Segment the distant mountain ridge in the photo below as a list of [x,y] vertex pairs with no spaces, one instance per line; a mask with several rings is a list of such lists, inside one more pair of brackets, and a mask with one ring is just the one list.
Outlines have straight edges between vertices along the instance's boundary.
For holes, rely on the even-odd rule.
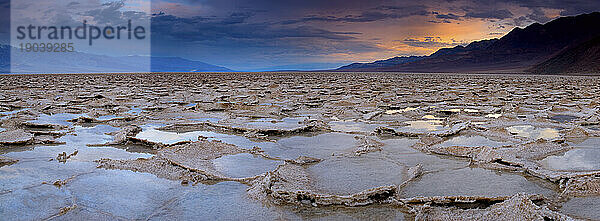
[[19,50],[6,45],[0,44],[0,73],[5,73],[9,72],[16,73],[97,73],[120,72],[138,72],[142,71],[161,72],[229,72],[233,71],[227,68],[209,64],[203,62],[190,60],[178,57],[158,57],[126,56],[116,57],[78,52],[66,53],[62,53],[57,56],[49,56],[38,53],[16,54],[17,57],[11,60],[10,50]]
[[516,28],[501,38],[473,42],[465,47],[461,46],[441,49],[429,56],[425,56],[417,60],[406,62],[401,57],[395,58],[401,62],[390,62],[383,65],[376,65],[377,62],[358,65],[353,64],[339,68],[337,71],[381,71],[404,72],[524,72],[532,67],[549,59],[564,50],[580,44],[600,35],[600,29],[598,25],[600,20],[600,11],[571,17],[561,17],[542,25],[537,23],[530,25],[525,28]]
[[400,64],[417,61],[421,59],[428,57],[426,56],[411,56],[409,57],[396,57],[384,60],[380,60],[370,63],[355,63],[345,66],[338,68],[338,70],[351,70],[366,69],[379,68],[388,66],[393,65]]
[[233,70],[224,67],[208,64],[203,62],[190,60],[179,57],[151,57],[151,71],[154,72],[233,72]]

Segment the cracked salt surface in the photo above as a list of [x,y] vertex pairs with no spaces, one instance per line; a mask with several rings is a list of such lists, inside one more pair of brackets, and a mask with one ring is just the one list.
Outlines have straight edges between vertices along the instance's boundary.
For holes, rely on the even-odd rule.
[[[600,93],[593,78],[577,77],[478,75],[405,75],[342,73],[287,73],[229,74],[160,74],[94,75],[20,75],[0,77],[0,110],[28,110],[1,114],[0,127],[9,132],[34,136],[30,142],[0,146],[1,158],[10,164],[0,166],[0,214],[11,219],[91,219],[104,220],[127,219],[241,219],[305,219],[412,220],[416,218],[469,217],[485,213],[517,214],[550,214],[552,218],[560,217],[548,210],[536,207],[533,203],[576,218],[597,218],[597,197],[597,139],[599,135],[596,104],[600,101],[594,94]],[[94,123],[85,123],[88,116],[96,116]],[[17,81],[29,87],[12,87]],[[575,83],[578,88],[564,87]]]

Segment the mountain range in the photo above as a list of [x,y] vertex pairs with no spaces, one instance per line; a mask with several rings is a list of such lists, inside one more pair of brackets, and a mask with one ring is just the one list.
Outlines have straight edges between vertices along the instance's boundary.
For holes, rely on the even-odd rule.
[[504,36],[498,39],[485,40],[472,42],[466,46],[458,46],[451,48],[443,48],[428,56],[397,57],[370,63],[356,63],[338,68],[336,71],[359,71],[420,72],[482,72],[493,73],[512,72],[521,73],[528,72],[544,74],[577,73],[599,73],[600,65],[598,61],[599,54],[598,43],[600,35],[600,12],[589,13],[576,16],[558,18],[545,24],[534,23],[524,28],[515,28]]
[[129,72],[233,72],[230,69],[197,61],[190,60],[178,57],[166,57],[122,56],[110,56],[79,52],[61,53],[57,56],[48,56],[42,53],[15,53],[12,58],[9,50],[18,50],[16,48],[0,44],[0,73],[86,73]]

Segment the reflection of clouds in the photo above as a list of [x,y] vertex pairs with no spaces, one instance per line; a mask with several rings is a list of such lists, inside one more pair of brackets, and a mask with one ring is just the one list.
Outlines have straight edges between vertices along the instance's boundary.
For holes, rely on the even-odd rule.
[[446,141],[441,144],[441,146],[446,147],[456,146],[475,147],[485,146],[490,147],[498,147],[509,144],[510,143],[502,142],[497,142],[482,136],[458,136]]
[[250,122],[244,123],[248,126],[252,128],[259,129],[291,129],[298,128],[302,126],[304,126],[300,123],[307,118],[299,117],[301,118],[285,118],[281,120],[279,120],[268,118],[264,118],[260,119]]
[[251,154],[247,153],[241,153],[239,154],[222,156],[222,157],[215,159],[212,162],[216,170],[223,174],[227,176],[236,177],[249,177],[254,176],[270,171],[274,170],[281,161],[269,160],[265,159],[261,157],[256,157]]
[[600,161],[598,160],[600,157],[600,149],[575,149],[567,152],[561,156],[550,156],[542,161],[545,164],[551,169],[556,170],[583,171],[596,170],[600,169]]
[[158,130],[153,126],[146,126],[143,131],[137,134],[135,138],[146,140],[152,142],[167,144],[174,144],[179,142],[192,141],[197,141],[201,137],[208,138],[208,140],[213,140],[220,141],[231,144],[239,146],[243,148],[251,148],[255,146],[262,146],[261,143],[255,142],[241,136],[223,134],[207,131],[196,131],[181,133],[162,131]]
[[332,130],[336,131],[351,132],[370,132],[374,131],[377,127],[382,126],[384,125],[380,124],[370,124],[362,122],[350,121],[333,121],[329,123],[329,124]]
[[512,126],[507,128],[507,131],[518,136],[523,137],[534,139],[545,139],[549,140],[559,137],[558,130],[551,128],[537,128],[533,126],[529,125],[520,125],[518,126]]
[[183,133],[179,133],[171,132],[161,131],[154,129],[149,129],[139,133],[135,138],[146,140],[153,142],[168,144],[174,144],[179,142],[190,141],[197,141],[199,136],[208,137],[214,137],[214,133],[211,132],[199,131]]
[[578,148],[600,148],[600,137],[591,137],[593,138],[589,138],[579,143],[573,144],[571,145]]
[[403,113],[409,111],[417,110],[419,108],[408,107],[407,108],[398,110],[387,110],[385,113],[390,115],[399,113]]
[[408,127],[412,129],[419,130],[436,131],[448,128],[448,127],[443,125],[443,121],[437,120],[428,120],[424,121],[407,121],[406,123],[410,124],[409,125]]

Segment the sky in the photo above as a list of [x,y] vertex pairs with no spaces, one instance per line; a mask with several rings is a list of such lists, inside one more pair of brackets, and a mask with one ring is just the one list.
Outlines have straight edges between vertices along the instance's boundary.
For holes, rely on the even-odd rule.
[[[234,70],[242,71],[331,69],[354,62],[367,62],[399,56],[428,55],[441,48],[467,44],[473,41],[500,37],[517,27],[524,27],[535,22],[544,23],[558,17],[600,11],[600,1],[590,0],[515,0],[501,1],[479,0],[429,0],[425,1],[349,0],[151,0],[151,37],[152,56],[175,56],[227,67]],[[90,16],[99,16],[119,10],[121,16],[127,16],[127,8],[145,4],[143,0],[124,0],[128,4],[111,5]],[[4,7],[7,0],[0,0],[0,10]],[[90,2],[106,2],[106,0],[83,0]],[[4,18],[0,24],[3,28],[7,22]]]

